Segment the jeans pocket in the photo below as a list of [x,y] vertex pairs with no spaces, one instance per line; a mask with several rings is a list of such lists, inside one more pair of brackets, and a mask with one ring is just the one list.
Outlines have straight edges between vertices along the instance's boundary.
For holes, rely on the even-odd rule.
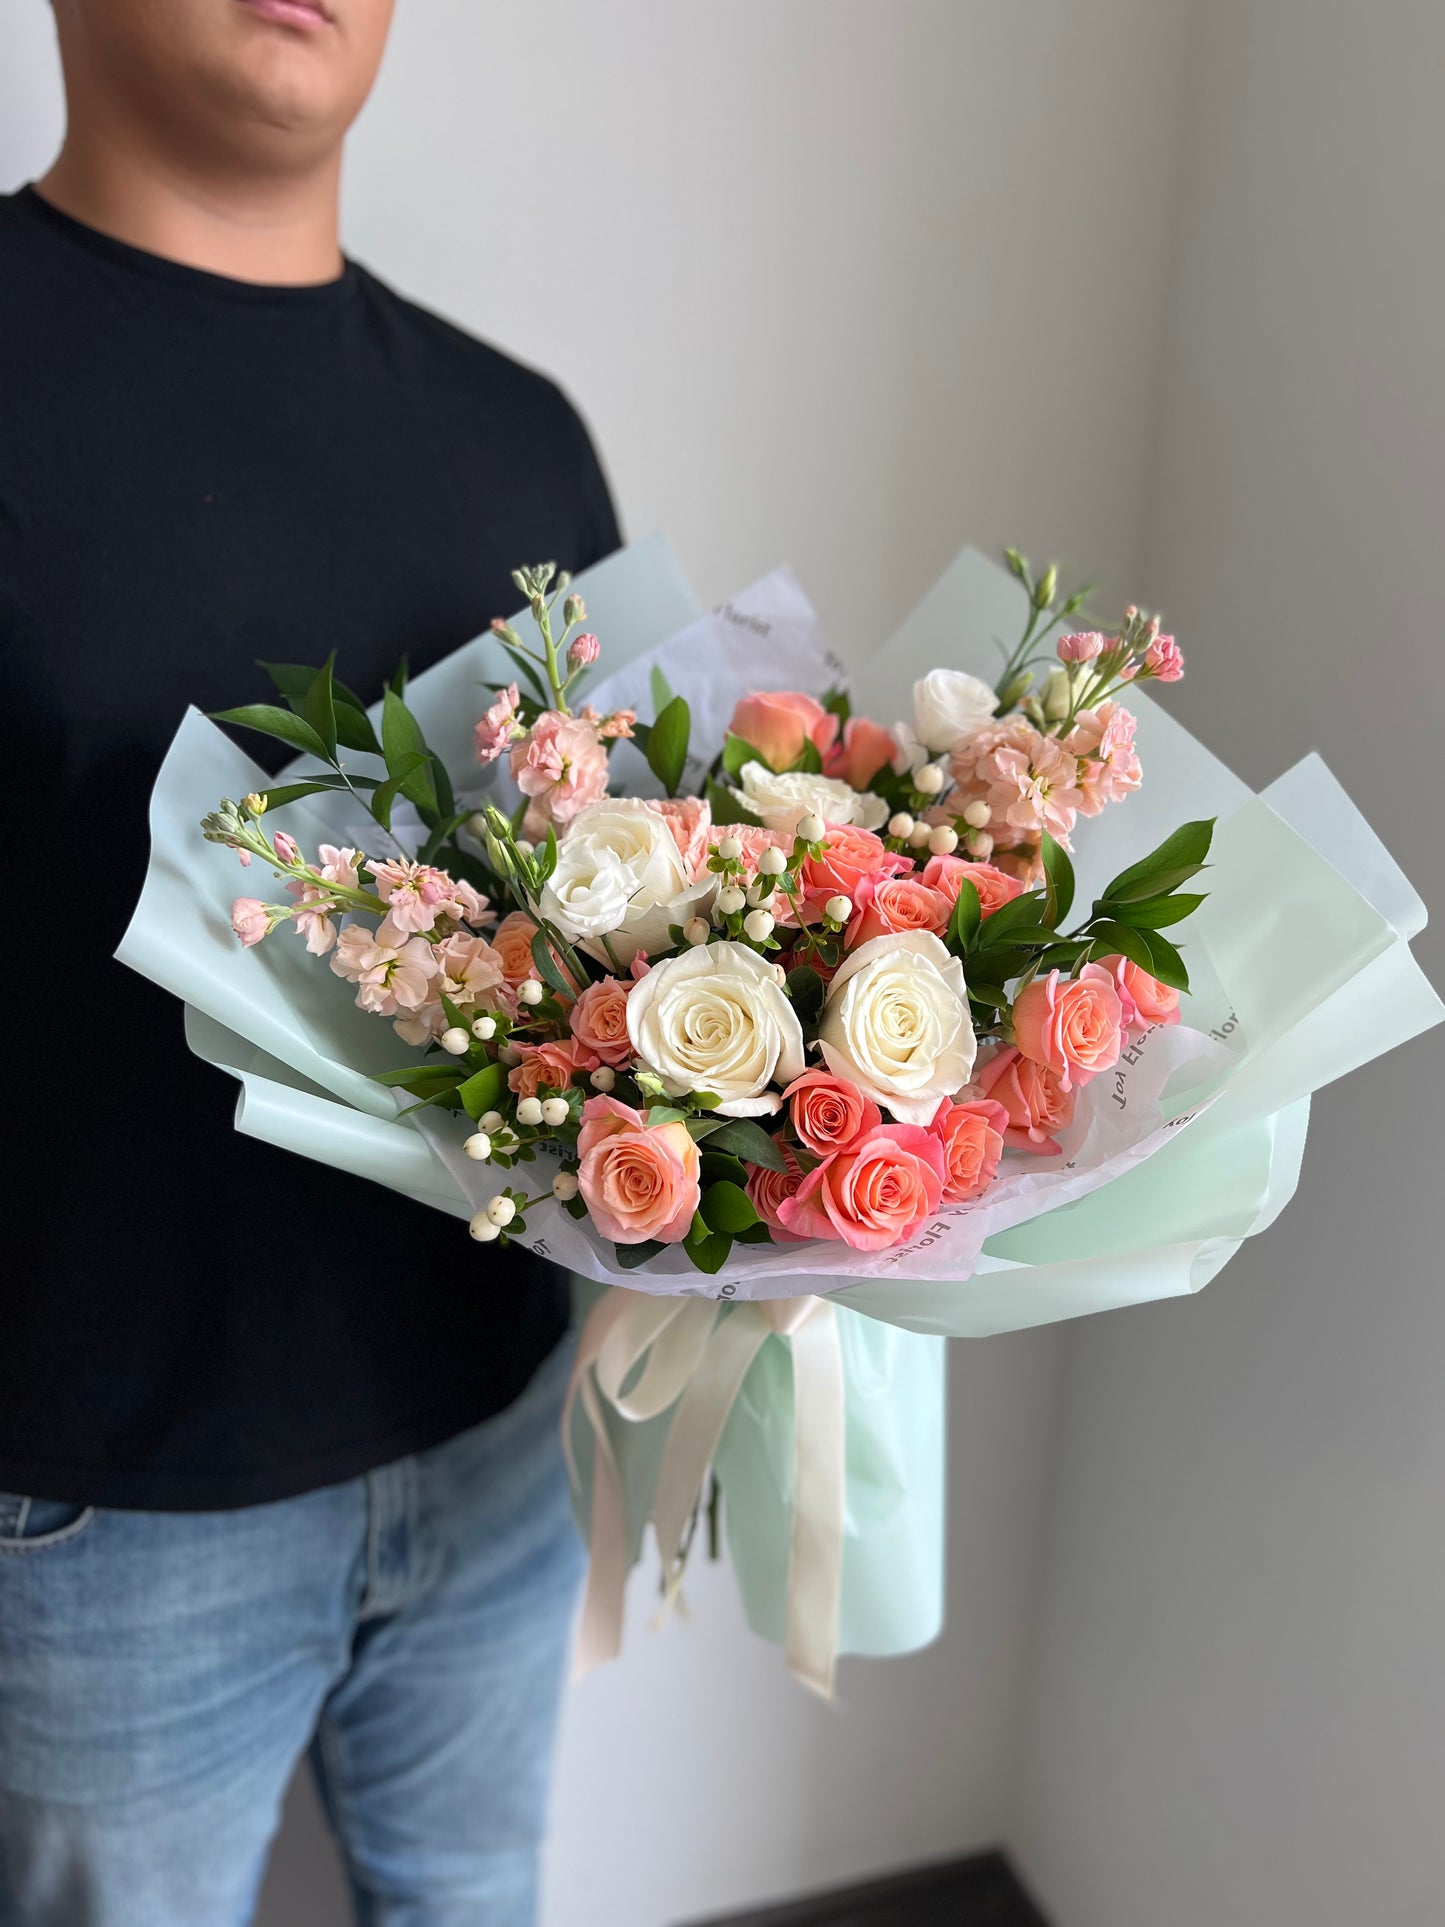
[[74,1541],[93,1521],[96,1508],[67,1502],[0,1492],[0,1554],[27,1554],[39,1552]]

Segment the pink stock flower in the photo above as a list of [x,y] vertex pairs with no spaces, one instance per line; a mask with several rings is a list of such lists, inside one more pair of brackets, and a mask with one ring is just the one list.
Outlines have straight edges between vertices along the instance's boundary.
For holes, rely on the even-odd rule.
[[684,864],[690,882],[696,882],[705,872],[712,821],[710,807],[705,799],[691,796],[650,801],[649,807],[665,817]]
[[700,1199],[700,1157],[698,1147],[682,1122],[648,1127],[642,1114],[612,1098],[597,1096],[586,1101],[578,1140],[580,1192],[600,1235],[618,1244],[636,1244],[655,1239],[666,1243],[679,1242],[687,1235]]
[[295,840],[285,830],[278,830],[274,833],[273,842],[276,854],[284,864],[295,864],[301,861],[300,849]]
[[1160,681],[1173,682],[1182,679],[1184,672],[1184,661],[1183,652],[1172,635],[1158,634],[1152,638],[1146,650],[1144,660],[1144,672]]
[[825,1159],[806,1178],[793,1197],[778,1204],[778,1215],[783,1227],[804,1237],[837,1238],[856,1250],[882,1250],[906,1240],[940,1208],[947,1171],[942,1140],[921,1126],[893,1123],[878,1126],[847,1151]]
[[[292,880],[285,888],[307,906],[297,913],[294,920],[298,931],[303,934],[308,951],[316,955],[325,955],[336,941],[336,927],[333,919],[334,901],[324,889]],[[358,889],[360,883],[358,870],[360,852],[323,843],[318,849],[321,860],[318,873],[322,879],[348,889]]]
[[778,1147],[785,1164],[784,1171],[776,1171],[760,1166],[751,1166],[745,1187],[746,1193],[756,1212],[772,1233],[775,1243],[801,1243],[807,1241],[783,1225],[777,1213],[783,1202],[792,1198],[803,1181],[804,1173],[790,1145],[780,1141]]
[[782,1094],[790,1106],[791,1123],[803,1145],[821,1157],[851,1148],[864,1135],[876,1130],[882,1123],[881,1109],[847,1080],[821,1069],[810,1069],[792,1082]]
[[386,1016],[418,1011],[427,1003],[436,969],[431,946],[421,937],[408,937],[388,918],[376,931],[356,923],[341,932],[330,965],[335,972],[357,986],[357,1005],[374,1014]]
[[523,794],[529,798],[543,820],[567,823],[582,809],[602,799],[607,787],[607,759],[596,728],[584,720],[566,716],[557,711],[545,711],[538,717],[527,736],[512,745],[510,756],[512,774]]
[[772,831],[755,825],[710,823],[706,835],[707,847],[712,851],[724,838],[735,837],[741,845],[741,860],[747,871],[756,872],[758,861],[764,849],[778,848],[787,853],[791,852],[793,838],[785,833]]
[[415,1010],[398,1016],[393,1026],[405,1042],[420,1045],[442,1034],[450,1022],[441,999],[445,998],[464,1011],[501,1009],[515,1014],[516,998],[504,976],[499,955],[484,938],[460,931],[430,948],[437,973],[429,986],[427,1000]]
[[637,718],[635,710],[620,709],[604,717],[590,704],[581,711],[581,720],[592,726],[603,741],[615,739],[632,739]]
[[619,1069],[632,1063],[632,1051],[627,1026],[628,982],[610,976],[589,985],[578,998],[570,1014],[570,1026],[573,1038],[610,1068]]
[[477,760],[486,764],[494,761],[509,749],[520,726],[516,718],[520,699],[518,685],[514,682],[499,692],[497,698],[476,725],[475,736]]
[[838,719],[814,699],[797,691],[753,692],[740,700],[729,725],[730,733],[745,740],[773,770],[780,772],[790,769],[803,754],[805,746],[810,741],[825,755],[831,748],[838,733]]
[[270,913],[266,904],[256,898],[242,897],[234,901],[231,914],[231,926],[235,935],[245,947],[253,947],[265,938],[271,927]]
[[951,911],[959,895],[961,882],[967,880],[973,884],[979,896],[982,916],[986,918],[1023,893],[1024,884],[990,863],[970,860],[951,855],[937,855],[930,858],[922,873],[921,882],[946,897]]
[[536,1096],[543,1087],[558,1092],[568,1089],[578,1074],[598,1069],[599,1059],[575,1038],[545,1041],[539,1044],[519,1044],[520,1061],[508,1071],[508,1087],[518,1098]]
[[824,772],[828,777],[843,781],[856,791],[867,792],[880,771],[891,766],[897,746],[892,733],[866,717],[855,716],[844,724],[842,738],[824,755]]
[[1097,970],[1105,973],[1113,983],[1120,999],[1124,1027],[1131,1036],[1138,1037],[1155,1026],[1176,1024],[1181,1021],[1180,992],[1165,985],[1132,961],[1121,956],[1112,956],[1086,966],[1083,974]]
[[[400,931],[409,934],[419,934],[430,930],[443,915],[463,920],[464,904],[451,877],[440,869],[405,858],[368,862],[367,867],[376,885],[377,893],[386,905],[388,921]],[[468,887],[468,902],[475,903],[477,894]]]
[[928,931],[941,936],[948,926],[952,905],[946,894],[911,876],[893,877],[866,876],[860,880],[854,900],[854,915],[847,931],[847,948],[853,949],[874,937],[908,931]]
[[929,1127],[943,1143],[946,1171],[944,1196],[954,1202],[968,1202],[982,1195],[995,1178],[1004,1147],[1004,1136],[1010,1125],[1009,1113],[1000,1101],[985,1098],[956,1102],[943,1100]]
[[600,654],[600,643],[598,637],[591,633],[583,633],[574,638],[568,648],[567,659],[569,667],[576,670],[596,662]]
[[1000,723],[984,725],[953,752],[949,767],[962,794],[955,804],[959,814],[968,801],[986,800],[992,813],[987,828],[999,842],[1035,838],[1045,829],[1067,847],[1069,835],[1083,802],[1077,762],[1055,738],[1044,736],[1023,717],[1012,715]]
[[1092,976],[1087,966],[1077,979],[1065,979],[1057,968],[1029,983],[1015,998],[1012,1014],[1014,1039],[1024,1056],[1058,1074],[1065,1089],[1084,1083],[1116,1062],[1122,1045],[1123,1017],[1121,1001],[1109,972],[1102,969]]
[[1137,724],[1134,715],[1110,698],[1092,709],[1081,710],[1063,746],[1077,759],[1081,794],[1080,812],[1088,816],[1098,815],[1107,804],[1121,800],[1141,786],[1142,770],[1134,739]]
[[1006,1147],[1046,1156],[1062,1153],[1055,1134],[1068,1126],[1073,1120],[1076,1097],[1053,1070],[1025,1059],[1015,1046],[1005,1047],[976,1069],[972,1085],[961,1096],[967,1103],[989,1098],[1000,1104],[1008,1120],[1003,1136]]
[[1059,660],[1068,663],[1093,661],[1110,646],[1109,638],[1099,632],[1080,632],[1059,637],[1056,647]]

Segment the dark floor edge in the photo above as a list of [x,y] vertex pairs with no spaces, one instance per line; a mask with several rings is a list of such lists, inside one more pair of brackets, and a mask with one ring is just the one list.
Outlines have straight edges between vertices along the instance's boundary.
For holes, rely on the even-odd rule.
[[689,1923],[689,1927],[1050,1927],[1002,1851],[992,1851],[964,1858],[917,1867],[871,1881],[741,1913],[712,1916]]

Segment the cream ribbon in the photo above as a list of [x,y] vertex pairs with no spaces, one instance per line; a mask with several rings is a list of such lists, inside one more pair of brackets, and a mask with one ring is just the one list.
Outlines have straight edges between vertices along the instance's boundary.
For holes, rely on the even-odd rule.
[[[687,1533],[727,1421],[749,1370],[770,1335],[789,1339],[794,1375],[794,1472],[789,1554],[786,1654],[791,1671],[825,1698],[833,1694],[841,1594],[846,1482],[845,1389],[835,1307],[820,1296],[722,1306],[711,1299],[659,1297],[615,1286],[597,1302],[582,1329],[562,1419],[563,1444],[575,1493],[583,1490],[573,1445],[573,1413],[579,1399],[593,1438],[589,1572],[573,1667],[578,1677],[621,1650],[628,1557],[627,1525],[621,1477],[606,1428],[605,1406],[633,1423],[656,1417],[676,1405],[649,1514],[662,1558],[665,1614],[678,1601]],[[636,1384],[623,1389],[640,1366]]]

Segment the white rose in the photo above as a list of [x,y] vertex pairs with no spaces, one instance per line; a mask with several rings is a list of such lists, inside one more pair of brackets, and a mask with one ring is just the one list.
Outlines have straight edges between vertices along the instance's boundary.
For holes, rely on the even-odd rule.
[[545,919],[573,941],[617,930],[627,914],[637,883],[636,875],[615,851],[599,841],[568,838],[559,845],[557,865],[542,892],[540,908]]
[[962,966],[938,937],[926,931],[881,935],[862,944],[846,958],[832,980],[819,1029],[819,1041],[827,1067],[886,1108],[901,1122],[928,1125],[943,1098],[951,1097],[969,1081],[976,1049]]
[[759,761],[749,761],[740,771],[740,786],[730,792],[745,809],[771,830],[792,835],[804,816],[815,815],[831,826],[857,825],[874,831],[887,821],[888,806],[873,793],[860,794],[845,783],[804,771],[775,773]]
[[998,709],[998,699],[993,689],[979,678],[959,670],[935,669],[914,684],[914,735],[934,755],[954,750],[987,722]]
[[681,853],[664,816],[637,799],[605,799],[580,811],[560,839],[557,866],[543,890],[538,908],[544,917],[601,962],[627,966],[639,950],[667,948],[669,925],[688,922],[716,891],[717,879],[712,876],[690,885]]
[[790,1084],[805,1068],[804,1042],[798,1018],[769,961],[742,944],[720,943],[693,949],[663,960],[638,981],[627,999],[628,1034],[634,1049],[674,1097],[705,1089],[720,1098],[719,1111],[730,1116],[755,1116],[777,1112],[783,1100],[770,1084]]

